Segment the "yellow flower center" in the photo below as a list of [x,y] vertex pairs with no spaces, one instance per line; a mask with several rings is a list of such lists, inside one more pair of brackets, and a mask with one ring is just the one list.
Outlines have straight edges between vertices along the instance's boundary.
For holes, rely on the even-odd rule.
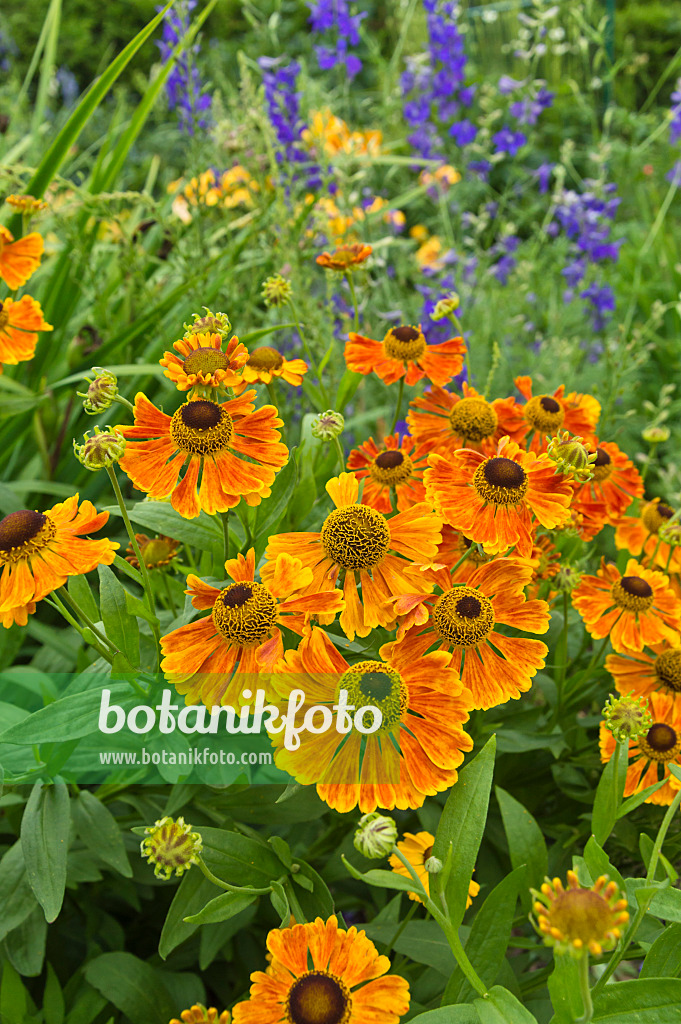
[[284,362],[283,356],[275,349],[269,346],[263,346],[253,350],[250,354],[246,364],[256,370],[269,371],[280,369]]
[[471,587],[457,587],[439,597],[433,611],[433,622],[440,637],[458,647],[466,648],[475,646],[487,638],[493,630],[495,623],[493,608],[490,599]]
[[396,486],[405,482],[411,478],[413,466],[410,457],[398,450],[390,450],[377,455],[370,469],[370,476],[376,483],[383,485]]
[[645,580],[636,576],[624,576],[613,584],[611,588],[611,596],[618,606],[628,611],[638,613],[646,611],[654,603],[654,593],[649,583]]
[[391,328],[385,336],[383,341],[385,354],[390,358],[405,362],[418,360],[423,354],[426,348],[426,341],[422,332],[414,326],[405,325],[395,328]]
[[656,657],[654,664],[654,671],[661,686],[675,693],[681,692],[681,648],[673,648],[663,652]]
[[4,309],[3,305],[0,301],[0,331],[4,329],[9,323],[9,313]]
[[638,744],[642,752],[651,760],[661,763],[666,763],[676,760],[681,752],[681,739],[674,728],[666,723],[655,722],[648,731],[645,737],[639,737]]
[[139,546],[145,565],[149,568],[153,568],[168,564],[177,553],[177,544],[169,541],[160,537],[157,537]]
[[493,435],[498,427],[498,418],[493,406],[481,398],[467,397],[460,400],[454,407],[449,415],[450,424],[454,434],[470,441],[479,442]]
[[327,517],[321,529],[321,539],[326,555],[342,569],[349,570],[370,569],[379,564],[388,552],[390,541],[390,532],[385,518],[375,510],[365,505],[351,505],[334,510]]
[[337,688],[336,699],[340,690],[348,691],[348,705],[358,709],[365,706],[375,706],[382,711],[382,720],[379,732],[383,733],[392,729],[400,722],[408,706],[408,690],[399,673],[384,662],[366,661],[353,666],[342,675]]
[[553,397],[546,395],[532,397],[523,408],[524,417],[529,426],[540,433],[554,433],[559,429],[563,422],[565,414],[562,405]]
[[0,563],[15,563],[31,557],[47,546],[56,534],[56,527],[47,514],[29,510],[19,510],[4,517],[0,522]]
[[309,971],[296,979],[289,990],[286,1008],[286,1024],[348,1024],[352,1011],[352,996],[342,979],[326,971]]
[[245,647],[258,645],[268,638],[277,618],[277,602],[263,585],[253,582],[242,582],[230,585],[224,588],[217,597],[212,614],[214,626],[226,641]]
[[207,347],[199,347],[186,356],[183,362],[183,369],[189,375],[201,373],[205,376],[219,370],[229,369],[230,363],[229,357],[225,353],[218,349],[209,346]]
[[576,939],[580,946],[589,947],[590,942],[599,944],[608,939],[613,927],[613,910],[605,897],[588,888],[571,888],[557,894],[551,905],[548,915],[551,927],[559,931],[563,940],[574,943]]
[[502,506],[516,506],[522,503],[528,488],[528,481],[526,473],[520,465],[513,460],[503,457],[497,457],[485,460],[476,470],[473,477],[473,485],[479,496],[487,503]]
[[173,415],[170,426],[170,436],[178,449],[189,454],[203,456],[216,453],[228,447],[233,434],[233,421],[222,405],[206,400],[198,400],[183,404]]
[[674,516],[674,511],[667,504],[660,502],[650,502],[643,510],[641,516],[642,521],[647,530],[651,533],[657,533],[661,526]]
[[596,459],[593,468],[593,476],[595,481],[600,482],[606,479],[611,475],[613,468],[611,457],[605,449],[601,448],[597,448],[596,453]]

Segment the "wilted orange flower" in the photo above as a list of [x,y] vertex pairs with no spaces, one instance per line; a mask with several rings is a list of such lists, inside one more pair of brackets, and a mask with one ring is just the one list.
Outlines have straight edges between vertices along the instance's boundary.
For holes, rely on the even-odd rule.
[[644,568],[634,559],[628,560],[624,575],[620,575],[615,565],[603,560],[596,576],[585,575],[573,593],[573,604],[581,616],[588,632],[595,640],[609,636],[614,651],[641,651],[644,646],[654,644],[666,639],[673,641],[678,634],[681,618],[681,603],[670,587],[668,578],[663,573]]
[[317,629],[304,637],[297,651],[287,651],[269,682],[287,705],[292,690],[303,690],[306,699],[299,712],[301,721],[310,707],[323,705],[331,716],[341,691],[347,691],[347,706],[359,709],[367,705],[379,708],[383,716],[378,731],[366,735],[353,726],[353,712],[349,712],[349,732],[343,734],[333,729],[303,737],[297,750],[285,750],[281,734],[274,736],[276,765],[304,785],[316,785],[319,797],[335,810],[345,813],[357,806],[364,813],[378,808],[420,808],[428,795],[443,791],[456,782],[458,767],[473,744],[463,727],[471,704],[447,653],[436,652],[416,661],[400,650],[386,656],[384,647],[380,649],[381,660],[369,660],[349,665],[322,630]]
[[497,399],[489,402],[473,388],[463,382],[463,399],[435,385],[427,389],[423,395],[412,400],[407,418],[410,431],[417,442],[429,442],[435,446],[435,450],[445,454],[456,448],[491,449],[503,434],[510,433],[511,439],[522,443],[526,431],[523,425],[515,435],[498,425],[512,420],[517,404],[513,398]]
[[599,418],[601,406],[593,396],[572,392],[566,395],[563,384],[551,394],[532,395],[532,379],[528,376],[519,376],[514,379],[517,388],[526,400],[525,405],[518,408],[528,432],[533,434],[531,445],[534,450],[543,446],[547,437],[554,436],[562,429],[588,440],[592,439],[594,430]]
[[[426,869],[425,864],[432,854],[435,838],[432,834],[426,831],[415,834],[406,832],[403,839],[396,844],[401,853],[405,856],[416,873],[427,894],[430,894],[429,886],[430,874]],[[395,873],[408,878],[412,877],[406,867],[397,855],[393,854],[389,860],[390,866]],[[476,897],[480,890],[480,885],[471,878],[466,905],[467,910],[472,904],[472,899]],[[422,902],[421,898],[414,892],[409,892],[409,898],[415,901]]]
[[53,327],[44,320],[40,302],[25,294],[17,302],[8,296],[0,302],[0,363],[10,365],[33,358],[38,338],[38,331],[52,331]]
[[486,709],[500,705],[530,689],[532,677],[543,667],[548,648],[542,641],[506,635],[498,629],[503,626],[535,634],[547,633],[550,618],[548,604],[542,600],[525,600],[524,589],[532,579],[533,567],[529,561],[509,558],[498,558],[477,568],[462,585],[455,581],[447,568],[425,570],[422,575],[433,582],[440,592],[425,597],[406,590],[394,601],[395,613],[405,617],[398,630],[398,639],[382,648],[390,652],[404,651],[406,655],[416,661],[432,647],[453,652],[452,666],[460,673],[464,687],[470,691],[472,707]]
[[[119,463],[136,487],[157,499],[171,498],[171,505],[186,519],[196,518],[202,509],[211,514],[235,507],[242,497],[249,505],[256,505],[268,495],[277,470],[287,462],[288,448],[279,442],[281,421],[274,406],[266,405],[256,410],[251,401],[256,393],[252,390],[222,404],[198,398],[183,404],[171,417],[162,412],[140,391],[135,397],[135,425],[120,425],[116,428],[128,441],[125,452]],[[188,459],[186,470],[179,483],[178,478]]]
[[[162,534],[151,538],[144,534],[134,534],[147,569],[161,568],[171,563],[176,557],[181,543]],[[135,568],[139,568],[139,563],[131,544],[127,546],[125,560]]]
[[674,511],[669,505],[658,498],[654,498],[642,506],[637,516],[623,516],[612,520],[615,530],[615,545],[620,550],[626,550],[638,557],[642,553],[649,559],[654,558],[656,564],[671,573],[681,573],[681,551],[677,545],[673,547],[658,536],[660,529],[665,526],[674,515]]
[[205,388],[233,387],[241,382],[241,371],[248,357],[248,351],[237,337],[232,337],[223,351],[221,335],[215,333],[199,333],[188,335],[174,343],[173,347],[180,355],[166,351],[158,363],[165,368],[164,375],[174,382],[179,391],[186,391],[197,386]]
[[304,375],[308,370],[308,364],[302,359],[287,359],[273,347],[267,346],[262,346],[251,351],[243,368],[242,379],[245,384],[262,383],[268,384],[276,377],[283,379],[287,383],[293,386],[300,386]]
[[[341,627],[348,637],[367,636],[375,626],[390,626],[396,619],[386,602],[407,588],[412,592],[419,588],[405,574],[405,569],[414,562],[429,563],[436,554],[441,531],[441,520],[426,503],[418,504],[388,519],[370,506],[357,503],[359,483],[354,474],[344,473],[326,483],[326,488],[336,507],[326,518],[320,532],[278,534],[270,538],[266,554],[267,561],[262,571],[265,583],[274,569],[274,561],[281,552],[293,553],[314,571],[313,589],[333,590],[342,572],[345,609],[339,619]],[[424,582],[420,592],[426,593],[430,586]],[[360,599],[357,587],[358,581],[363,591]]]
[[[646,734],[629,741],[629,761],[624,792],[625,797],[638,793],[664,778],[666,782],[661,788],[647,797],[645,802],[660,805],[669,805],[681,786],[681,782],[669,772],[669,763],[678,761],[681,754],[681,702],[664,693],[650,693],[648,701],[649,709],[653,719],[653,723]],[[617,741],[604,722],[600,725],[600,742],[601,760],[606,763],[613,755]]]
[[358,480],[364,480],[361,502],[387,514],[394,511],[393,494],[396,498],[397,510],[402,511],[425,499],[425,490],[423,484],[423,473],[427,464],[426,458],[430,445],[420,445],[415,448],[413,439],[405,434],[401,440],[397,433],[384,437],[381,447],[377,446],[372,437],[350,452],[347,462],[347,469],[353,471]]
[[613,677],[618,692],[624,696],[647,697],[653,693],[659,692],[669,695],[673,700],[681,691],[681,634],[673,640],[650,645],[649,652],[645,649],[638,651],[623,650],[621,654],[609,654],[605,661],[605,667]]
[[249,686],[256,691],[256,673],[271,670],[284,653],[280,625],[300,635],[306,628],[310,615],[323,613],[332,619],[344,605],[339,591],[303,594],[313,579],[311,570],[303,567],[300,560],[285,554],[278,557],[266,586],[255,581],[255,553],[252,547],[245,558],[240,554],[224,563],[226,572],[235,582],[219,589],[190,574],[187,579],[193,607],[203,610],[210,609],[210,614],[161,637],[161,648],[164,655],[161,667],[166,677],[185,698],[187,706],[202,701],[208,707],[223,704],[238,706],[244,688]]
[[452,452],[447,458],[434,452],[428,456],[429,467],[423,476],[427,494],[444,519],[471,540],[481,543],[485,551],[491,554],[504,553],[514,544],[520,557],[529,557],[532,551],[534,523],[539,523],[548,529],[568,520],[572,487],[561,475],[555,475],[555,467],[547,455],[524,451],[506,436],[500,440],[495,457],[489,457],[469,449]]
[[605,504],[606,513],[611,520],[620,516],[636,497],[641,497],[643,493],[643,484],[639,473],[629,458],[613,442],[599,442],[595,449],[596,459],[593,468],[593,477],[576,492],[574,504],[579,511],[584,505],[587,510],[594,505]]
[[338,928],[336,916],[332,916],[325,922],[319,917],[312,923],[269,931],[267,946],[271,959],[266,971],[252,974],[251,999],[236,1004],[233,1010],[233,1024],[367,1024],[398,1024],[399,1018],[408,1012],[410,999],[408,981],[396,975],[385,976],[391,965],[388,957],[380,955],[364,931],[358,932],[354,926],[346,931]]
[[97,532],[109,520],[108,512],[97,513],[90,501],[84,501],[78,508],[78,493],[43,513],[30,510],[20,510],[9,514],[0,521],[0,614],[4,626],[8,628],[14,623],[26,626],[28,614],[35,613],[36,603],[65,583],[68,577],[89,572],[99,564],[111,565],[119,545],[106,539],[90,541],[81,535]]
[[456,337],[435,345],[428,345],[420,326],[403,325],[389,330],[381,342],[353,332],[349,333],[349,340],[345,346],[345,359],[349,370],[366,375],[373,370],[384,383],[391,384],[403,377],[408,385],[415,384],[424,377],[440,385],[446,384],[461,371],[466,347],[462,337]]
[[316,263],[325,268],[344,273],[364,263],[373,252],[372,246],[361,243],[340,245],[331,253],[325,252],[316,257]]
[[24,284],[39,266],[44,245],[42,236],[36,232],[31,233],[15,241],[11,232],[0,224],[0,277],[12,291]]

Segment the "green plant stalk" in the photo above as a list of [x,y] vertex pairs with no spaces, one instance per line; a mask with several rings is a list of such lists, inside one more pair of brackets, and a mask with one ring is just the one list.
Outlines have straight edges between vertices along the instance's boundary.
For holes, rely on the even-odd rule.
[[346,466],[344,453],[341,445],[337,436],[333,440],[339,460],[340,468],[341,472],[345,472]]
[[198,856],[198,866],[206,878],[218,887],[228,892],[252,895],[263,895],[271,892],[271,887],[263,888],[255,888],[234,886],[220,879],[212,873],[203,860],[202,856]]
[[58,588],[58,592],[63,599],[80,618],[85,625],[90,629],[101,642],[111,650],[112,654],[118,653],[117,649],[106,636],[87,615],[64,586]]
[[[110,651],[101,644],[97,638],[96,634],[92,633],[88,627],[81,627],[77,621],[70,613],[59,598],[56,592],[52,592],[51,601],[67,622],[77,630],[84,642],[91,646],[98,652],[100,656],[110,664],[113,664],[113,656]],[[86,635],[90,632],[91,636]]]
[[229,558],[229,510],[218,514],[221,522],[223,534],[223,546],[224,562],[226,563]]
[[331,408],[329,396],[324,386],[321,375],[318,369],[317,363],[313,355],[305,335],[302,330],[295,307],[290,297],[286,302],[291,311],[298,335],[301,341],[310,366],[314,371],[318,381],[319,390],[323,401],[327,408]]
[[354,331],[359,332],[359,310],[354,283],[351,272],[346,271],[344,275],[349,287],[354,313]]
[[134,417],[134,407],[127,399],[120,395],[116,395],[114,401],[118,403],[128,410]]
[[403,921],[398,926],[392,937],[385,945],[383,952],[384,955],[388,955],[390,951],[391,951],[413,917],[418,906],[417,901],[411,901],[411,906]]
[[171,612],[175,617],[177,614],[177,610],[168,581],[166,573],[161,571],[162,580],[166,596],[168,600]]
[[400,379],[398,389],[395,412],[391,427],[387,434],[392,434],[396,427],[399,417],[403,397],[405,381],[405,376],[403,375]]
[[584,1013],[577,1020],[574,1024],[589,1024],[593,1017],[594,1010],[589,981],[589,958],[588,953],[584,952],[580,960],[579,967],[579,973],[580,991]]

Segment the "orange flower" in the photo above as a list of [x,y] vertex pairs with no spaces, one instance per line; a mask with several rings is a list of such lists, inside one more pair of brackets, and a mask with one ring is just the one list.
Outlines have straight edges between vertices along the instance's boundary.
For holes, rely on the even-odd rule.
[[677,635],[674,640],[650,645],[651,654],[644,649],[640,651],[623,650],[621,654],[608,654],[605,663],[606,669],[613,677],[618,692],[624,696],[647,697],[656,692],[661,692],[675,699],[677,694],[681,694],[681,636]]
[[628,550],[633,556],[640,556],[642,551],[648,559],[655,558],[655,563],[670,573],[681,573],[681,551],[658,538],[659,530],[674,516],[674,509],[656,497],[642,506],[638,516],[623,516],[612,520],[615,530],[615,545],[620,550]]
[[663,573],[644,568],[634,559],[630,559],[622,577],[614,564],[607,564],[603,558],[596,577],[585,575],[573,593],[573,604],[583,619],[587,630],[594,639],[602,639],[609,635],[614,651],[641,651],[644,646],[657,643],[666,638],[673,641],[677,635],[681,619],[681,603],[670,588],[668,579]]
[[82,538],[83,534],[97,532],[108,520],[108,512],[97,513],[90,501],[83,501],[79,508],[77,494],[43,512],[28,510],[19,510],[8,515],[0,521],[0,614],[4,626],[8,628],[14,623],[26,626],[28,614],[35,613],[36,603],[65,583],[68,577],[89,572],[99,564],[111,565],[119,545],[106,539],[92,540]]
[[427,495],[443,518],[467,537],[482,544],[485,552],[492,554],[504,553],[514,544],[520,557],[529,557],[532,551],[535,520],[549,530],[568,519],[572,489],[562,476],[555,474],[555,466],[546,454],[527,453],[506,436],[499,443],[496,456],[488,457],[468,449],[457,450],[447,457],[434,453],[428,456],[429,467],[424,476]]
[[180,1018],[172,1018],[168,1024],[230,1024],[231,1016],[229,1012],[225,1010],[219,1013],[215,1007],[206,1008],[203,1004],[194,1004],[191,1008],[181,1011]]
[[0,277],[12,291],[24,284],[39,266],[41,256],[43,252],[43,238],[39,233],[34,232],[15,241],[14,237],[8,229],[0,224]]
[[505,424],[513,421],[517,404],[513,398],[499,399],[489,402],[473,388],[463,382],[463,399],[435,385],[411,402],[407,420],[411,433],[417,442],[429,442],[435,446],[435,450],[444,454],[455,448],[468,447],[478,450],[483,449],[489,450],[505,434],[509,434],[512,440],[522,443],[526,430],[523,423],[516,432],[506,429]]
[[595,449],[597,458],[593,468],[593,478],[585,483],[576,493],[574,504],[579,511],[583,506],[588,510],[592,505],[605,504],[606,516],[611,519],[620,517],[635,497],[643,496],[643,484],[638,470],[617,445],[611,442],[600,442]]
[[431,446],[422,444],[414,450],[414,440],[405,434],[401,441],[398,434],[385,436],[380,449],[371,438],[349,453],[347,468],[353,471],[357,479],[364,481],[361,503],[386,513],[394,511],[393,498],[395,494],[398,511],[402,511],[411,507],[416,503],[425,501],[425,490],[423,484],[423,473],[427,465],[426,456]]
[[221,589],[208,584],[191,574],[187,577],[193,607],[203,610],[211,609],[211,614],[175,630],[161,639],[161,647],[164,657],[161,667],[166,677],[184,697],[188,705],[201,701],[208,707],[223,704],[238,706],[244,687],[258,688],[256,674],[271,670],[284,653],[279,625],[301,635],[307,625],[310,615],[323,613],[333,618],[344,605],[339,591],[301,594],[312,580],[312,571],[303,567],[299,559],[286,555],[279,556],[266,586],[255,581],[255,553],[252,547],[245,558],[241,554],[225,563],[225,571],[235,582]]
[[556,435],[559,429],[566,430],[570,433],[587,439],[593,438],[593,432],[600,416],[600,404],[593,396],[572,392],[565,395],[565,388],[562,384],[552,395],[545,394],[532,396],[532,379],[528,376],[519,376],[514,379],[517,388],[526,400],[526,405],[519,407],[528,431],[533,431],[532,448],[537,449],[544,444],[547,436]]
[[332,916],[325,922],[319,917],[312,923],[269,931],[267,946],[271,959],[266,971],[252,974],[251,999],[236,1004],[233,1010],[233,1024],[382,1024],[398,1024],[399,1018],[408,1012],[410,999],[408,981],[396,975],[385,976],[391,965],[388,957],[380,955],[364,931],[358,932],[354,926],[346,931],[338,928],[336,916]]
[[446,384],[461,371],[466,347],[461,336],[436,345],[428,345],[420,326],[403,325],[389,330],[381,342],[352,332],[345,347],[345,362],[351,371],[366,375],[373,370],[383,382],[390,385],[404,376],[408,385],[415,384],[424,377],[440,385]]
[[316,257],[316,263],[325,268],[339,272],[344,273],[364,263],[373,251],[372,246],[359,243],[339,245],[332,253],[325,252]]
[[432,647],[453,652],[452,666],[459,672],[464,687],[470,691],[472,707],[486,710],[518,698],[531,687],[531,679],[544,665],[547,646],[538,640],[506,635],[497,628],[503,626],[535,634],[543,634],[549,629],[549,609],[546,601],[525,599],[524,588],[532,581],[533,567],[529,561],[506,558],[499,558],[476,568],[463,585],[453,580],[448,569],[430,569],[422,573],[436,584],[441,593],[426,597],[406,591],[394,601],[395,613],[406,617],[398,629],[397,640],[381,649],[392,652],[404,651],[405,655],[416,661]]
[[[681,751],[681,703],[664,693],[651,693],[648,702],[653,722],[646,735],[629,741],[629,763],[624,791],[625,798],[639,792],[665,778],[666,782],[661,788],[647,797],[645,802],[660,805],[670,805],[681,784],[669,771],[669,763],[678,761]],[[600,725],[600,749],[602,762],[608,762],[614,753],[616,740],[605,724]]]
[[44,320],[40,302],[25,294],[20,300],[16,301],[7,296],[0,304],[0,363],[10,365],[33,358],[38,338],[38,331],[52,331],[53,327]]
[[50,204],[42,200],[27,194],[12,194],[6,197],[5,202],[14,208],[29,216],[48,209]]
[[301,359],[288,360],[274,348],[269,346],[263,346],[253,350],[249,355],[246,363],[243,368],[242,380],[245,384],[262,383],[269,384],[275,376],[282,379],[292,386],[301,386],[303,376],[308,370],[308,365]]
[[[186,519],[196,518],[202,509],[211,514],[235,507],[242,496],[249,505],[258,505],[268,495],[277,470],[287,462],[287,447],[279,442],[281,421],[274,406],[266,405],[256,410],[251,401],[256,393],[252,390],[222,404],[198,398],[183,404],[171,417],[162,412],[141,392],[135,396],[135,426],[119,425],[116,429],[129,441],[119,464],[138,490],[146,491],[151,498],[164,499],[170,496],[172,506]],[[178,477],[188,459],[186,471],[178,484]],[[197,491],[200,471],[202,483]]]
[[347,691],[347,706],[356,710],[368,705],[381,709],[382,718],[378,731],[366,735],[355,728],[349,711],[350,730],[343,735],[334,728],[304,737],[296,751],[283,749],[281,736],[272,737],[279,748],[275,755],[276,765],[304,785],[317,785],[317,794],[331,807],[345,814],[357,805],[363,813],[380,808],[418,808],[427,797],[454,785],[465,752],[472,749],[472,741],[463,728],[471,704],[447,653],[437,651],[418,660],[399,650],[387,655],[385,646],[380,650],[382,660],[368,660],[350,666],[323,631],[316,629],[303,639],[297,651],[288,651],[269,681],[285,703],[293,690],[303,690],[306,702],[299,712],[301,721],[309,707],[321,704],[332,712],[342,690]]
[[166,368],[164,375],[174,382],[179,391],[186,391],[197,386],[205,388],[232,387],[241,382],[241,370],[248,357],[248,350],[236,337],[232,337],[227,344],[227,348],[222,351],[222,337],[216,333],[199,333],[188,335],[174,343],[173,347],[180,355],[167,351],[158,363]]
[[[342,572],[345,609],[339,619],[342,629],[351,640],[357,635],[366,637],[375,626],[391,626],[396,618],[385,602],[407,589],[413,591],[419,588],[403,572],[412,562],[429,563],[436,554],[441,528],[441,520],[426,503],[419,503],[389,519],[367,505],[357,504],[359,483],[354,474],[344,473],[326,483],[326,489],[337,507],[326,518],[320,532],[278,534],[270,538],[262,574],[266,583],[274,571],[274,560],[282,552],[296,555],[315,574],[310,590],[333,590]],[[362,589],[361,600],[356,586],[359,581]],[[420,592],[427,593],[428,585],[424,583]],[[320,618],[322,626],[328,620]]]
[[[404,855],[416,872],[427,894],[429,894],[430,873],[426,869],[425,864],[432,854],[435,838],[432,834],[426,831],[422,831],[417,834],[405,833],[404,839],[396,844],[400,852]],[[393,854],[389,860],[390,866],[395,873],[408,878],[412,878],[406,867],[397,855]],[[466,905],[467,910],[472,904],[472,899],[476,897],[480,890],[479,884],[471,879]],[[415,892],[409,892],[409,899],[419,902],[423,902]]]

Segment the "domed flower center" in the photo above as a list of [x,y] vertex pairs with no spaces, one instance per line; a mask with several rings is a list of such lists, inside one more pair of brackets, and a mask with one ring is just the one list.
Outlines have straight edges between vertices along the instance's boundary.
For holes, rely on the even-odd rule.
[[201,373],[205,376],[212,374],[215,370],[228,369],[230,365],[230,361],[228,356],[220,350],[212,347],[199,347],[186,356],[183,362],[183,368],[186,374],[192,375]]
[[150,568],[156,567],[168,564],[177,553],[177,544],[160,536],[148,541],[140,546],[140,550],[145,563]]
[[341,979],[325,971],[310,971],[296,979],[289,990],[286,1011],[286,1024],[347,1024],[352,1010],[352,997],[350,991]]
[[277,615],[277,605],[275,600],[266,588],[261,584],[253,582],[245,583],[241,582],[230,585],[224,588],[217,597],[212,614],[214,626],[227,641],[235,643],[242,647],[248,647],[261,644],[268,638],[275,624]]
[[661,526],[674,516],[674,511],[667,505],[662,502],[651,502],[644,507],[641,516],[642,521],[647,530],[651,533],[657,533]]
[[4,308],[2,303],[0,303],[0,330],[4,329],[8,325],[9,321],[9,314]]
[[494,613],[491,601],[484,594],[469,587],[457,587],[442,595],[437,601],[433,610],[433,622],[440,637],[456,647],[466,648],[476,646],[490,635],[495,625]]
[[253,350],[250,354],[246,364],[255,370],[270,371],[280,369],[284,362],[284,357],[275,349],[269,346],[263,346]]
[[349,570],[370,569],[379,564],[388,552],[390,541],[390,531],[385,518],[375,510],[365,505],[353,505],[336,509],[327,516],[321,531],[321,539],[326,555],[342,569]]
[[616,604],[625,610],[638,613],[646,611],[654,603],[654,593],[649,583],[644,579],[634,576],[625,576],[613,584],[611,588],[611,595]]
[[562,425],[565,414],[563,407],[555,398],[545,395],[532,397],[523,408],[524,417],[529,426],[540,433],[555,433]]
[[473,485],[479,495],[485,502],[497,505],[519,505],[523,500],[528,488],[528,481],[525,471],[516,461],[503,457],[496,457],[487,460],[477,468],[473,477]]
[[651,586],[643,579],[633,576],[626,576],[621,579],[622,588],[629,594],[635,597],[639,597],[646,598],[650,597],[653,593]]
[[411,459],[400,450],[389,450],[378,454],[370,468],[370,476],[377,484],[395,486],[410,479],[413,467]]
[[402,452],[397,450],[391,450],[379,454],[375,459],[375,463],[379,468],[388,469],[398,467],[404,463],[404,456]]
[[16,562],[29,557],[45,547],[55,535],[56,527],[48,515],[30,510],[19,510],[4,517],[0,522],[0,563],[11,562]]
[[498,418],[493,406],[481,398],[467,397],[460,400],[454,407],[449,415],[450,424],[454,434],[461,437],[466,441],[479,442],[494,435],[498,425]]
[[611,474],[613,470],[612,460],[608,452],[602,448],[597,448],[596,453],[596,459],[593,468],[594,480],[599,482],[608,478]]
[[639,737],[638,742],[640,749],[649,759],[662,763],[667,763],[678,758],[681,751],[681,743],[675,729],[666,723],[654,722],[645,737]]
[[590,943],[601,943],[606,940],[613,926],[613,910],[604,896],[588,888],[575,888],[560,892],[552,902],[549,919],[552,927],[559,930],[563,938],[574,944],[576,939],[583,947],[588,947]]
[[408,691],[399,673],[384,662],[366,661],[353,666],[342,675],[336,693],[336,699],[341,689],[348,692],[348,705],[358,709],[365,706],[373,706],[379,708],[382,714],[382,720],[379,732],[389,731],[399,723],[408,707]]
[[426,348],[426,341],[422,331],[412,326],[405,325],[390,329],[384,337],[384,352],[390,358],[405,362],[418,360],[423,354]]
[[198,400],[183,404],[173,415],[170,426],[170,436],[177,448],[189,454],[202,456],[214,454],[227,448],[233,436],[233,420],[222,405],[206,400]]
[[681,648],[673,648],[662,652],[656,658],[654,664],[654,671],[661,686],[674,693],[681,693]]

